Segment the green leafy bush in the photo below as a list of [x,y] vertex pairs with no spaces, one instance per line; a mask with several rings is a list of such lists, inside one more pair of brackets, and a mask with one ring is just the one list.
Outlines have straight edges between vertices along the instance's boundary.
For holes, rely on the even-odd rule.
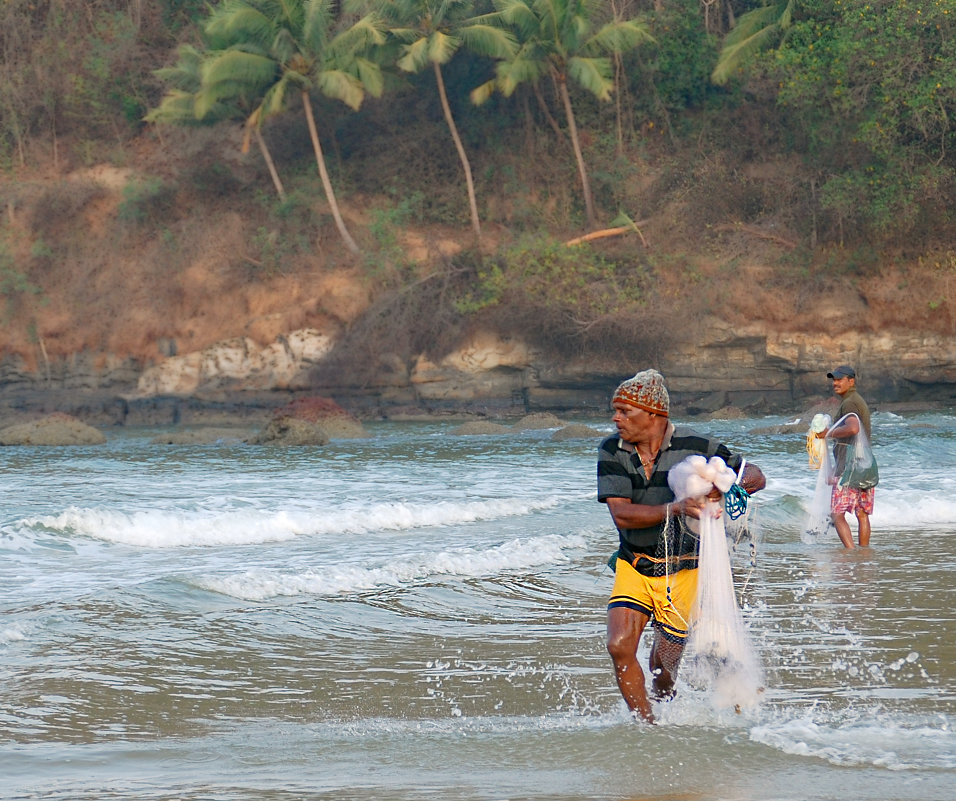
[[144,180],[130,181],[123,189],[123,199],[118,208],[117,215],[119,220],[136,223],[155,222],[162,220],[172,208],[175,195],[175,187],[156,177],[151,177]]
[[458,302],[459,311],[472,313],[497,305],[548,308],[585,323],[606,314],[611,310],[643,303],[647,271],[641,266],[610,261],[585,245],[571,247],[554,241],[531,239],[509,248],[479,267],[475,283]]
[[801,20],[795,21],[768,68],[779,88],[778,101],[803,134],[803,148],[815,163],[828,167],[820,195],[822,207],[831,213],[840,236],[897,236],[911,233],[926,214],[946,217],[956,168],[956,122],[951,111],[956,105],[956,0],[936,0],[926,3],[898,0],[876,3],[859,0],[805,0],[800,4]]
[[678,112],[706,105],[711,98],[724,96],[725,92],[712,84],[709,78],[717,57],[718,39],[706,31],[701,18],[699,0],[671,0],[659,12],[648,16],[650,31],[655,40],[655,45],[632,57],[630,71],[637,85],[645,90],[638,95],[638,101],[654,120],[664,110]]
[[31,282],[28,275],[17,268],[13,257],[4,242],[0,242],[0,296],[5,300],[5,316],[11,315],[26,298],[38,296],[42,294],[41,288]]

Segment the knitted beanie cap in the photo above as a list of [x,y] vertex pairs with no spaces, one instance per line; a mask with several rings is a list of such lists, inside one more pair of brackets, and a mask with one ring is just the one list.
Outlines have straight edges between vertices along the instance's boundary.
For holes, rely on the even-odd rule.
[[647,369],[636,374],[619,385],[612,398],[612,402],[619,401],[665,417],[669,415],[669,397],[662,374],[653,369]]

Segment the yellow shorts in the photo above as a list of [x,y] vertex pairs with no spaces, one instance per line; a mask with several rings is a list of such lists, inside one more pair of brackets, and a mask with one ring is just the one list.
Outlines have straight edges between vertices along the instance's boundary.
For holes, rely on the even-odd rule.
[[[687,637],[691,613],[697,594],[698,569],[684,569],[668,576],[650,577],[639,574],[626,560],[618,558],[616,564],[615,579],[607,609],[622,607],[633,609],[647,615],[663,636],[673,640],[682,641]],[[671,590],[668,598],[668,584]]]

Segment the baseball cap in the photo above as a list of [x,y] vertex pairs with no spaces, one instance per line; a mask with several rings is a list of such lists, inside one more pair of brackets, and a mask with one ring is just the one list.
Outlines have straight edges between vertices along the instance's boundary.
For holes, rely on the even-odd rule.
[[850,378],[855,378],[856,376],[855,370],[851,367],[847,365],[842,365],[827,373],[827,377],[831,379]]

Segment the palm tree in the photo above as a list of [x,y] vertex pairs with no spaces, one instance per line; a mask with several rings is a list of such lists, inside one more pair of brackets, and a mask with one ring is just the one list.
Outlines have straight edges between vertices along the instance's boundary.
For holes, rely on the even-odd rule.
[[[219,102],[214,107],[207,109],[201,118],[197,116],[197,101],[201,86],[201,64],[207,54],[190,45],[182,45],[179,49],[179,60],[175,66],[156,70],[154,74],[171,86],[158,106],[145,116],[145,121],[154,123],[183,125],[212,124],[239,116],[246,118],[246,134],[243,144],[243,152],[247,152],[250,135],[254,135],[258,146],[266,164],[279,198],[284,201],[286,197],[285,190],[267,145],[261,133],[261,125],[253,123],[253,116],[248,114],[248,103],[244,111],[242,98],[235,98],[235,103]],[[260,122],[257,116],[254,123]]]
[[306,119],[324,192],[337,228],[348,249],[357,255],[361,251],[344,224],[327,170],[309,92],[316,90],[357,110],[368,93],[379,96],[383,87],[380,67],[366,56],[370,48],[384,43],[385,36],[376,17],[369,15],[348,26],[336,25],[334,0],[227,0],[212,12],[204,31],[216,48],[202,64],[202,87],[195,102],[200,117],[217,104],[241,94],[257,98],[248,123],[258,126],[263,120],[284,110],[290,93],[298,92]]
[[506,57],[514,51],[513,39],[508,32],[490,24],[477,22],[470,17],[473,12],[473,0],[379,0],[372,4],[388,24],[390,33],[401,43],[401,54],[396,63],[399,68],[410,73],[417,73],[430,66],[433,71],[445,120],[454,143],[464,172],[473,230],[477,241],[481,239],[481,228],[474,185],[470,163],[456,125],[446,91],[442,69],[463,45],[479,54],[497,58]]
[[774,3],[748,12],[740,16],[734,26],[725,38],[715,67],[712,74],[712,81],[720,85],[725,84],[731,76],[736,71],[759,50],[772,44],[774,40],[780,38],[790,26],[795,8],[795,0],[779,0]]
[[496,89],[509,97],[521,83],[535,84],[546,74],[555,82],[562,103],[581,181],[588,227],[594,229],[596,218],[591,190],[568,86],[570,79],[601,100],[609,100],[613,89],[611,54],[620,54],[652,39],[646,25],[635,19],[610,21],[593,30],[600,4],[593,0],[495,0],[496,12],[484,18],[513,32],[519,44],[513,55],[499,61],[495,79],[475,89],[471,98],[477,103],[485,102]]

